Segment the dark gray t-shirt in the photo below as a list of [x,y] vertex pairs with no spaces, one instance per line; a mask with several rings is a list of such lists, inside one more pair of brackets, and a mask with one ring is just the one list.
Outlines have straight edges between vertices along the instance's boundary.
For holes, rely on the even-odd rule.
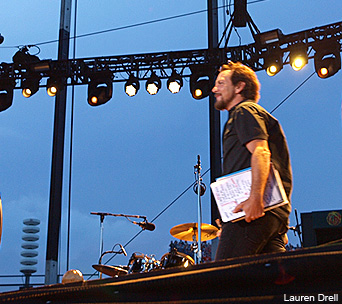
[[[274,166],[278,171],[283,183],[284,188],[289,200],[292,192],[292,172],[288,148],[285,136],[280,124],[275,118],[259,105],[253,101],[246,100],[240,103],[229,111],[229,117],[224,129],[223,136],[223,174],[225,175],[247,168],[251,166],[251,154],[246,147],[246,143],[256,139],[267,140],[271,154],[271,160]],[[291,210],[290,204],[273,209],[272,212],[282,219],[284,222],[288,223],[288,217]]]

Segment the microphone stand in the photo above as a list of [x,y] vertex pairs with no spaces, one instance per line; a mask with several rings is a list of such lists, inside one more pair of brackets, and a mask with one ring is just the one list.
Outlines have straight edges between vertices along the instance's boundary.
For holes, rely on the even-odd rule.
[[197,165],[194,166],[195,170],[195,176],[197,176],[197,182],[196,180],[197,185],[197,189],[198,209],[198,225],[197,229],[198,233],[197,244],[197,251],[196,255],[197,259],[196,260],[197,264],[201,263],[202,262],[202,258],[201,239],[201,220],[202,216],[201,203],[201,180],[202,182],[201,173],[201,166],[200,155],[198,155],[197,158]]
[[100,255],[98,256],[102,257],[103,249],[103,238],[104,224],[103,224],[105,216],[126,217],[126,218],[130,217],[135,218],[141,218],[145,220],[146,222],[146,216],[134,215],[117,214],[102,212],[91,212],[92,215],[99,215],[100,217]]
[[94,213],[93,212],[90,214],[95,214],[100,216],[100,253],[100,257],[102,257],[103,247],[103,238],[104,224],[103,224],[105,216],[109,214],[100,212]]

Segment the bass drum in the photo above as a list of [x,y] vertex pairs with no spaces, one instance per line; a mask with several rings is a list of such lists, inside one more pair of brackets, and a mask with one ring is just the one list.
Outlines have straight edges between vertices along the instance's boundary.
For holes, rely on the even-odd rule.
[[185,268],[191,265],[194,265],[195,263],[192,257],[181,252],[170,252],[163,255],[160,262],[161,263],[161,267],[164,269],[175,267],[183,267]]

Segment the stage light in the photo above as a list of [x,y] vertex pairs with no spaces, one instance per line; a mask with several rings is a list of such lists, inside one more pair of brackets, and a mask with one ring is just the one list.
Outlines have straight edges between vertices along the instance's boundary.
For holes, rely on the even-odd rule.
[[22,64],[27,64],[36,63],[40,61],[39,57],[38,56],[29,54],[27,46],[24,46],[17,51],[12,58],[13,62],[13,63]]
[[60,78],[50,77],[47,81],[46,89],[49,96],[53,97],[59,93],[63,88],[63,84],[61,79]]
[[15,82],[14,81],[6,80],[0,80],[0,112],[5,110],[9,108],[12,104],[13,100],[13,92],[15,84]]
[[308,58],[307,51],[306,47],[302,46],[301,46],[293,48],[294,49],[290,51],[290,64],[295,71],[298,71],[302,69],[308,62]]
[[190,77],[190,90],[193,98],[198,100],[206,97],[210,94],[211,90],[209,72],[206,67],[200,66],[202,67],[192,67],[190,68],[192,72],[191,76]]
[[161,81],[159,77],[154,73],[156,72],[152,72],[151,77],[147,80],[146,85],[146,90],[149,94],[153,95],[157,94],[159,90],[161,87]]
[[167,82],[167,86],[169,91],[174,94],[179,92],[183,85],[183,81],[181,76],[175,71],[173,71],[170,77]]
[[337,42],[327,44],[325,43],[315,48],[316,52],[314,56],[314,60],[315,70],[317,74],[320,78],[327,78],[332,76],[338,72],[341,68],[340,44]]
[[125,85],[125,92],[129,97],[135,96],[140,88],[140,86],[139,79],[132,74],[131,74]]
[[92,106],[97,106],[102,105],[109,101],[112,97],[113,91],[112,77],[111,73],[104,73],[106,74],[97,75],[93,76],[88,86],[88,104]]
[[266,71],[266,72],[269,76],[273,76],[277,74],[283,67],[283,56],[281,52],[282,51],[275,51],[274,54],[270,55],[266,55],[264,59],[264,67]]
[[259,38],[259,42],[264,45],[276,42],[279,42],[281,38],[283,35],[282,31],[280,29],[277,29],[258,34],[257,37]]
[[21,86],[22,88],[22,93],[24,97],[28,98],[35,94],[39,89],[39,85],[40,79],[38,76],[38,78],[24,79],[23,78]]

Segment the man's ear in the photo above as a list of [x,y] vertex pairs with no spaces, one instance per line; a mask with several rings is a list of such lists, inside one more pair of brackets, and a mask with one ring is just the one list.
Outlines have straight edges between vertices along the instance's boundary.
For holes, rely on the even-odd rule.
[[241,81],[239,82],[238,83],[235,88],[235,93],[237,94],[241,93],[241,91],[245,88],[246,84],[246,83]]

